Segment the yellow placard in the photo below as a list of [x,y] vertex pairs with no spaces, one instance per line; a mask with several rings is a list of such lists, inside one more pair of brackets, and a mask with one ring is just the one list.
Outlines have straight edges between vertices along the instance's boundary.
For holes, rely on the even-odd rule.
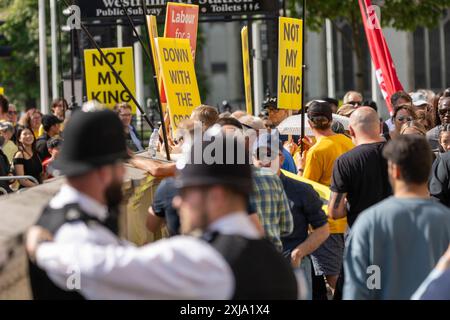
[[243,27],[241,32],[242,50],[243,69],[244,81],[245,92],[246,110],[248,114],[253,115],[252,95],[251,76],[250,62],[249,51],[248,28],[247,26]]
[[165,38],[157,38],[156,42],[159,61],[168,103],[168,106],[172,129],[174,133],[180,122],[189,118],[193,110],[201,104],[197,80],[191,50],[190,44],[188,39]]
[[303,177],[284,170],[281,170],[284,175],[290,178],[303,182],[312,186],[315,191],[319,194],[319,196],[323,203],[322,210],[327,214],[330,231],[330,233],[344,233],[347,226],[347,218],[343,218],[335,220],[328,215],[328,206],[329,200],[331,196],[331,191],[329,187]]
[[[133,114],[136,114],[136,106],[128,93],[113,73],[106,62],[101,55],[96,49],[84,50],[86,87],[87,91],[88,100],[96,100],[108,107],[112,108],[118,103],[125,102],[131,104]],[[133,47],[125,47],[123,48],[108,48],[102,49],[108,60],[119,74],[121,78],[135,97],[135,79],[134,74],[133,51]]]
[[147,15],[146,18],[147,18],[147,22],[150,41],[155,68],[157,79],[160,79],[160,68],[159,63],[158,56],[156,51],[155,38],[158,38],[157,21],[156,16],[151,15]]
[[3,96],[4,92],[4,88],[2,87],[0,87],[0,94],[2,94]]
[[303,21],[299,19],[280,17],[279,20],[279,32],[278,87],[278,109],[300,110],[302,107],[302,101],[303,79],[302,75],[303,61],[302,39],[303,37]]

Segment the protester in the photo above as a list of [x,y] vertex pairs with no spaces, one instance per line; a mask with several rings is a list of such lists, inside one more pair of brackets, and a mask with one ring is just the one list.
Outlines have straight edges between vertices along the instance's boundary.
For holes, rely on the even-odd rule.
[[42,118],[42,125],[44,129],[44,134],[39,137],[36,141],[36,149],[39,155],[40,159],[45,160],[51,156],[47,147],[47,142],[52,138],[60,135],[60,128],[61,120],[54,115],[44,115]]
[[[7,157],[3,152],[2,149],[4,142],[4,137],[0,135],[0,177],[4,177],[9,175],[10,173],[10,163]],[[8,181],[0,180],[0,195],[4,195],[3,194],[12,192],[9,185],[11,183]]]
[[210,127],[216,123],[219,118],[219,114],[216,108],[206,105],[201,105],[193,110],[192,114],[190,119],[194,121],[200,121],[203,125],[203,130],[205,131]]
[[347,117],[349,118],[351,115],[356,109],[356,108],[354,105],[350,104],[344,104],[337,110],[337,114],[342,116]]
[[9,104],[8,111],[8,121],[12,123],[14,127],[17,123],[17,110],[15,105],[11,104]]
[[[170,236],[172,236],[180,234],[180,219],[178,211],[173,205],[173,199],[178,195],[178,191],[176,187],[176,179],[170,177],[163,180],[158,186],[153,198],[153,203],[150,207],[146,225],[148,230],[154,233],[161,229],[162,225],[166,225]],[[181,135],[182,144],[187,141],[191,144],[194,138],[194,131],[195,125],[192,120],[184,120],[180,125],[176,133]],[[264,235],[264,230],[259,220],[256,207],[249,204],[247,210],[249,217],[252,222],[261,235]],[[239,123],[233,121],[229,122],[225,121],[229,127],[227,131],[223,126],[221,130],[225,133],[230,132],[230,128],[234,123],[236,126],[231,132],[233,134],[240,129]],[[221,119],[216,123],[220,125]],[[185,129],[179,131],[180,127]],[[237,121],[236,119],[232,118],[233,120]]]
[[246,112],[242,110],[238,110],[234,112],[233,112],[230,116],[238,120],[239,120],[243,117],[247,116],[248,115],[247,112]]
[[9,106],[9,102],[7,98],[3,95],[0,94],[0,122],[5,121],[9,121],[8,110]]
[[40,111],[35,109],[35,110],[29,113],[29,117],[26,119],[26,123],[24,126],[30,129],[32,132],[35,138],[37,138],[40,136],[39,133],[40,128],[42,124],[42,114]]
[[0,122],[0,136],[3,136],[4,140],[3,146],[2,149],[4,153],[7,157],[9,164],[11,164],[13,160],[14,156],[18,150],[17,146],[16,145],[12,140],[13,137],[15,132],[12,123],[8,122]]
[[[279,253],[266,241],[261,238],[245,213],[247,198],[252,189],[252,170],[248,164],[238,164],[236,155],[232,164],[223,164],[227,153],[225,149],[222,158],[207,165],[203,155],[200,163],[180,164],[180,176],[178,182],[180,193],[175,202],[180,212],[183,231],[189,232],[199,228],[203,233],[202,239],[189,236],[178,236],[138,248],[128,244],[119,244],[119,239],[100,223],[95,225],[89,224],[78,218],[72,223],[61,222],[62,227],[53,229],[54,237],[37,226],[28,232],[27,247],[31,259],[35,259],[38,266],[47,272],[60,288],[65,288],[68,275],[67,268],[77,265],[82,279],[86,279],[79,292],[65,292],[53,285],[49,277],[35,282],[41,292],[44,284],[55,287],[52,294],[76,295],[92,299],[261,299],[296,299],[303,291],[292,269]],[[108,173],[110,182],[112,177],[111,169],[91,167],[84,175],[96,177],[101,172]],[[103,182],[103,187],[96,190],[98,200],[91,199],[92,203],[105,203],[107,182]],[[234,139],[234,156],[244,146]],[[72,190],[77,194],[92,193],[92,187],[87,190]],[[127,154],[123,137],[120,144],[123,156]],[[83,213],[87,220],[92,220],[92,207],[87,207],[91,214]],[[117,123],[113,128],[122,134],[121,124]],[[69,184],[74,185],[70,178],[77,175],[65,173],[69,176]],[[52,242],[41,243],[49,238],[54,238]],[[202,154],[208,144],[202,143]],[[194,159],[194,147],[189,159]],[[118,182],[123,178],[122,174],[116,177]],[[105,141],[95,141],[105,143],[109,137],[102,137]],[[65,159],[64,148],[60,159]],[[47,210],[47,218],[50,213],[54,210]],[[65,146],[70,145],[66,138]],[[104,162],[103,166],[112,165]],[[224,140],[222,145],[228,145]]]
[[266,99],[263,103],[262,108],[263,110],[267,110],[268,114],[268,118],[271,122],[273,126],[277,126],[284,120],[289,116],[289,111],[285,109],[280,109],[278,108],[277,97],[271,97]]
[[[330,187],[333,167],[335,160],[344,153],[351,150],[354,146],[351,140],[343,134],[335,134],[331,129],[331,125],[333,120],[331,107],[329,103],[322,101],[313,101],[308,108],[308,122],[317,142],[307,151],[302,156],[302,162],[298,172],[305,178]],[[344,240],[343,236],[347,227],[346,219],[334,220],[330,218],[329,223],[331,235],[312,255],[316,275],[319,276],[325,275],[328,283],[333,291],[342,266],[344,246]]]
[[385,145],[384,139],[380,137],[380,121],[376,112],[372,109],[368,107],[360,107],[351,115],[349,128],[351,137],[356,147],[337,158],[334,164],[331,186],[330,188],[332,192],[328,207],[328,213],[332,218],[337,219],[347,217],[349,226],[351,227],[360,213],[371,206],[383,200],[392,194],[391,186],[390,186],[387,173],[387,162],[382,155],[382,151]]
[[414,300],[450,300],[450,246],[445,253],[441,258],[436,266],[430,274],[415,293],[412,298]]
[[400,135],[416,134],[419,135],[426,136],[427,131],[423,124],[417,120],[412,120],[414,121],[409,121],[403,124],[400,131]]
[[[284,162],[283,147],[276,135],[265,134],[260,136],[254,146],[253,157],[253,163],[255,167],[264,168],[270,168],[277,172],[283,184],[284,190],[291,204],[291,211],[293,216],[294,226],[293,232],[289,235],[281,238],[283,245],[284,255],[290,260],[293,267],[302,270],[305,275],[308,292],[311,293],[308,297],[310,300],[312,296],[312,279],[311,261],[309,255],[319,247],[329,237],[329,231],[326,214],[322,211],[322,202],[317,193],[311,186],[307,184],[286,176],[281,170],[280,163]],[[311,226],[312,231],[308,232],[309,226]],[[270,154],[270,156],[264,156]]]
[[[35,145],[35,138],[33,132],[28,128],[24,128],[19,130],[17,134],[18,138],[18,151],[14,157],[13,161],[15,174],[19,176],[23,176],[25,175],[34,177],[38,183],[42,183],[42,178],[43,170],[41,160],[37,152]],[[20,185],[20,189],[33,187],[37,185],[37,183],[28,179],[19,180]]]
[[[337,158],[333,168],[332,182],[330,188],[332,192],[328,206],[328,214],[334,219],[347,218],[350,229],[362,211],[384,199],[391,195],[392,193],[387,174],[387,163],[382,156],[382,151],[385,145],[385,141],[380,135],[381,124],[377,114],[371,107],[360,107],[354,112],[350,118],[350,122],[349,129],[355,148]],[[340,299],[342,296],[342,290],[344,275],[342,269],[335,294],[335,299]]]
[[391,130],[388,134],[384,134],[383,137],[388,141],[397,138],[400,134],[401,129],[403,124],[410,121],[417,120],[416,114],[412,106],[408,104],[403,104],[395,107],[391,118],[394,125],[394,130]]
[[442,125],[446,125],[450,124],[450,97],[443,97],[440,101],[438,108],[440,122],[441,124],[435,127],[427,132],[427,138],[433,150],[438,149],[439,147],[439,133]]
[[450,153],[447,151],[450,151],[450,125],[441,126],[441,130],[439,136],[439,142],[440,144],[436,159],[433,164],[432,169],[431,175],[429,183],[429,188],[431,196],[441,202],[444,206],[450,207]]
[[339,108],[339,102],[338,100],[334,98],[327,97],[322,99],[320,99],[327,102],[331,105],[333,114],[336,114]]
[[127,103],[118,104],[116,110],[121,121],[123,125],[127,144],[127,146],[132,152],[136,152],[143,151],[144,149],[136,131],[136,129],[131,125],[133,115],[132,112],[132,106]]
[[448,247],[450,240],[450,210],[441,204],[435,202],[430,199],[427,184],[432,160],[430,147],[424,137],[414,135],[403,135],[391,141],[382,152],[388,163],[388,172],[394,195],[362,212],[351,229],[345,259],[345,274],[344,299],[409,299],[426,277]]
[[343,99],[343,103],[344,105],[349,104],[356,108],[360,106],[362,106],[363,100],[363,95],[360,93],[356,91],[349,91],[344,95]]
[[449,151],[450,151],[450,125],[443,125],[440,127],[439,136],[439,149],[440,153],[445,153]]
[[[64,122],[66,118],[66,112],[68,109],[68,105],[66,100],[62,98],[58,98],[53,101],[50,107],[51,114],[58,118],[60,121],[60,131],[63,131],[64,127]],[[44,135],[45,133],[45,129],[43,123],[40,127],[39,132],[39,137]]]
[[50,157],[43,161],[42,166],[43,164],[43,172],[45,179],[49,179],[53,178],[54,172],[54,170],[51,165],[58,158],[61,146],[63,139],[59,137],[52,137],[54,138],[50,138],[47,142],[47,146],[50,156]]
[[[396,107],[402,105],[408,105],[412,106],[413,104],[412,99],[410,95],[404,91],[397,91],[391,96],[390,100],[392,109],[395,110]],[[391,116],[389,119],[385,121],[385,123],[388,127],[389,128],[389,132],[395,130],[395,125]]]

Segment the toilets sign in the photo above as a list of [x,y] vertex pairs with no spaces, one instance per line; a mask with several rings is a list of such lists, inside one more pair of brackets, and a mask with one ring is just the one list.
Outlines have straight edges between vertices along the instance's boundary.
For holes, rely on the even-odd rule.
[[87,1],[78,1],[78,5],[81,9],[81,16],[83,20],[115,18],[123,18],[125,9],[131,17],[141,17],[143,14],[142,1],[146,1],[148,11],[146,15],[164,16],[166,13],[166,6],[168,2],[180,3],[199,6],[199,11],[201,15],[251,15],[269,13],[277,13],[280,8],[279,1],[273,0],[177,0],[170,1],[164,0],[91,0]]

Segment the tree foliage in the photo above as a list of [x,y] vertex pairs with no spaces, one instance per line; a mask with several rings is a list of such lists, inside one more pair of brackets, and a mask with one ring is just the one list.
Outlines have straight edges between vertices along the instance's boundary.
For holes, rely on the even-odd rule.
[[[366,40],[362,28],[362,20],[358,0],[306,0],[306,17],[307,25],[310,30],[317,31],[321,30],[326,19],[330,19],[335,27],[342,35],[348,47],[352,49],[356,56],[357,60],[356,76],[357,78],[356,88],[359,92],[364,90],[364,83],[363,74],[366,73],[362,45]],[[379,7],[378,13],[382,27],[391,27],[398,30],[413,32],[419,27],[435,28],[442,19],[450,6],[450,0],[372,0],[372,4]],[[296,17],[303,15],[302,0],[287,0],[288,15]],[[351,38],[344,32],[343,25],[348,24],[352,29]]]
[[[446,10],[450,7],[450,0],[373,0],[372,5],[378,6],[381,11],[381,23],[383,27],[392,27],[399,30],[409,31],[413,31],[420,26],[431,28],[435,27],[441,19]],[[358,0],[310,0],[306,1],[308,26],[314,30],[319,30],[323,24],[326,18],[333,20],[338,19],[346,20],[349,23],[354,16],[359,17],[359,22],[361,23]],[[299,16],[302,11],[302,0],[286,0],[290,15],[295,16]]]
[[32,85],[38,83],[38,63],[39,59],[38,36],[38,2],[35,0],[0,0],[0,10],[4,13],[2,17],[6,22],[0,27],[0,31],[5,37],[3,45],[8,45],[12,47],[13,52],[11,57],[0,59],[0,77],[1,81],[6,88],[6,93],[12,100],[21,105],[30,100],[36,100],[39,95],[39,86]]

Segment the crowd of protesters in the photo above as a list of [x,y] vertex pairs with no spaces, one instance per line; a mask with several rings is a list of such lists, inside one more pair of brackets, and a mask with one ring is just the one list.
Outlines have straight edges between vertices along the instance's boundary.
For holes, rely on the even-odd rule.
[[[186,144],[194,138],[196,124],[200,123],[203,133],[218,130],[225,135],[245,134],[248,129],[257,135],[244,143],[252,158],[247,160],[251,167],[252,191],[239,194],[244,195],[245,211],[254,231],[267,239],[280,254],[284,255],[294,269],[303,273],[301,284],[302,298],[321,300],[332,299],[410,299],[447,298],[445,288],[449,289],[450,241],[450,89],[437,94],[425,89],[412,93],[398,92],[391,97],[392,115],[386,122],[379,118],[376,102],[365,101],[361,93],[350,91],[343,98],[343,104],[331,97],[312,101],[306,105],[307,122],[313,134],[302,139],[297,136],[279,135],[276,128],[290,116],[289,112],[278,108],[276,98],[267,98],[259,116],[250,115],[243,111],[220,113],[214,107],[203,105],[195,109],[190,119],[182,122],[169,140],[169,149],[174,156],[182,153]],[[33,176],[33,180],[24,179],[0,185],[9,192],[15,188],[29,188],[51,176],[47,169],[58,156],[64,133],[66,103],[63,99],[54,102],[50,116],[31,109],[17,122],[17,112],[4,96],[0,96],[0,127],[3,147],[0,153],[1,175],[11,174]],[[180,221],[178,180],[180,173],[176,163],[165,163],[133,156],[128,162],[162,179],[157,189],[147,219],[147,227],[150,232],[155,232],[165,226],[171,238],[186,233]],[[132,107],[124,102],[114,108],[121,122],[129,155],[145,150],[132,123]],[[317,184],[330,190],[330,199],[324,199],[316,190]],[[335,114],[349,118],[347,127],[333,119]],[[96,298],[95,291],[87,296]],[[160,144],[161,154],[166,149]],[[206,291],[197,297],[205,297]]]

